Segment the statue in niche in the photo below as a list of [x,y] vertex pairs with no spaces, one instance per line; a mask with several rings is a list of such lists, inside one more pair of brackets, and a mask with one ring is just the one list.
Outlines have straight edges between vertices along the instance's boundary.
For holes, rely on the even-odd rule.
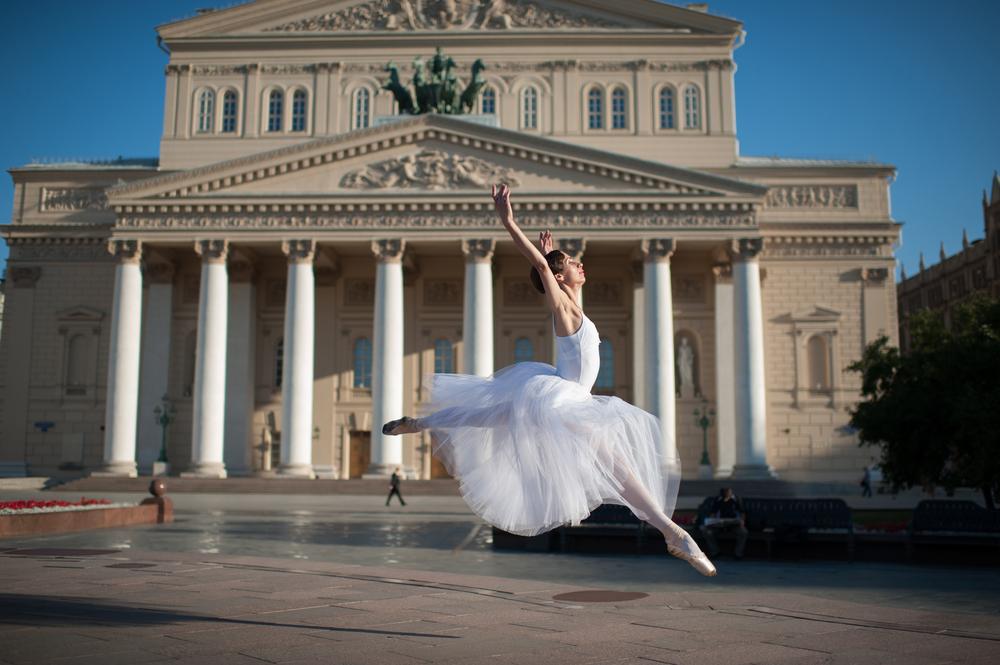
[[700,390],[696,378],[697,370],[695,349],[688,334],[682,334],[676,352],[676,370],[677,384],[676,389],[678,397],[685,398],[693,398],[700,395]]

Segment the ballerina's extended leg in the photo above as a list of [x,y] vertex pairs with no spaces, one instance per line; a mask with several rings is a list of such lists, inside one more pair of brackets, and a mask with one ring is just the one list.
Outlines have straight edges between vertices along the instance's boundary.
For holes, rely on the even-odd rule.
[[619,464],[621,473],[615,477],[623,484],[622,496],[631,506],[645,514],[647,520],[663,534],[668,546],[668,552],[672,555],[688,562],[701,574],[707,576],[716,576],[716,568],[700,549],[691,536],[665,514],[636,476]]
[[414,418],[406,416],[383,424],[382,433],[388,435],[397,435],[417,433],[425,429],[466,427],[492,428],[508,426],[511,408],[511,402],[506,402],[497,406],[473,409],[462,407],[450,407],[421,418]]

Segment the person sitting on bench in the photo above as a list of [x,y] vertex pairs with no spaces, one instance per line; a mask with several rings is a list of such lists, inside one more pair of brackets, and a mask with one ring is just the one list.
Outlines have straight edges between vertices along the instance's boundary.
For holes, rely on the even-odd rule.
[[735,558],[739,559],[743,558],[748,535],[743,508],[730,487],[725,487],[720,490],[720,495],[715,499],[708,516],[700,527],[707,544],[710,556],[718,556],[719,550],[716,535],[722,532],[736,532]]

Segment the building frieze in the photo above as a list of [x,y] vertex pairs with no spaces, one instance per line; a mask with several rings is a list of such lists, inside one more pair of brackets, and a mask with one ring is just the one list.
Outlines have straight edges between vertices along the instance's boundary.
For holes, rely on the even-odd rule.
[[881,257],[892,258],[894,237],[875,235],[856,236],[769,236],[760,257],[764,259],[787,258],[810,258]]
[[573,13],[546,7],[530,0],[375,0],[350,7],[289,22],[265,29],[265,32],[327,32],[357,30],[368,31],[486,30],[533,29],[618,29],[629,27],[623,23],[600,17]]
[[817,184],[815,185],[776,186],[769,188],[765,204],[767,208],[778,209],[797,208],[858,209],[858,189],[856,185],[833,185]]
[[104,210],[108,208],[108,199],[104,187],[56,188],[43,187],[41,191],[40,210],[44,212],[67,212],[85,210]]
[[340,186],[346,189],[421,189],[431,191],[466,188],[481,189],[494,182],[505,182],[516,188],[520,183],[510,170],[475,157],[447,153],[437,150],[425,149],[416,154],[405,155],[368,165],[363,168],[349,172],[341,179]]
[[93,261],[108,262],[111,258],[106,249],[107,237],[87,238],[79,238],[38,237],[34,238],[7,238],[10,249],[10,260],[15,261]]
[[[493,211],[484,210],[478,214],[463,211],[392,213],[369,206],[369,210],[338,214],[309,213],[293,214],[164,215],[160,216],[128,215],[119,218],[115,229],[121,231],[152,230],[198,231],[215,230],[270,230],[335,229],[339,230],[430,229],[473,229],[496,228]],[[526,228],[578,229],[647,229],[756,228],[755,214],[751,211],[704,211],[642,212],[624,213],[613,211],[602,213],[543,211],[517,211],[519,223]]]

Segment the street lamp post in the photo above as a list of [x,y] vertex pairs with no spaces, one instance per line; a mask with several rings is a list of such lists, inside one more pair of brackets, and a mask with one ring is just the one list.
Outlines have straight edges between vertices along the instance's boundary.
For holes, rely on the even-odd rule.
[[714,409],[709,408],[708,401],[704,398],[701,408],[696,408],[693,413],[696,419],[696,424],[703,430],[703,450],[699,468],[699,479],[711,479],[713,475],[707,447],[707,438],[708,428],[712,425],[711,417],[715,415]]
[[154,409],[155,422],[161,426],[161,449],[158,459],[153,466],[153,476],[166,475],[169,471],[169,466],[166,449],[167,434],[169,425],[174,421],[176,414],[176,409],[166,394],[161,399],[161,405],[157,405]]

